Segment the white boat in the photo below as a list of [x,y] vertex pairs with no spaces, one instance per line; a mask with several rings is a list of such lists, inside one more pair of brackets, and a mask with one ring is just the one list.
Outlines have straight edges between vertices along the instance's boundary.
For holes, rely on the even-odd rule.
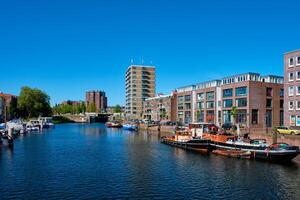
[[123,129],[128,130],[137,130],[137,126],[136,125],[128,124],[124,124],[123,127]]

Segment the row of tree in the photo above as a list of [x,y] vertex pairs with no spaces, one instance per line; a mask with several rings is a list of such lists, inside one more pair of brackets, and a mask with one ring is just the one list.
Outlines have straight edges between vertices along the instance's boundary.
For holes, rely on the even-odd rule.
[[90,103],[87,107],[86,105],[83,101],[82,103],[76,104],[56,104],[53,108],[53,113],[56,114],[68,114],[66,113],[74,114],[78,114],[88,112],[97,112],[96,107],[94,103]]

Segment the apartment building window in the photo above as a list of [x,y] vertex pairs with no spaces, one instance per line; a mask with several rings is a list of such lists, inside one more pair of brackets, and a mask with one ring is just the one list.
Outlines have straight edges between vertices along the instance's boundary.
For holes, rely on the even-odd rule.
[[280,110],[280,126],[283,126],[284,124],[284,111],[282,110]]
[[280,97],[282,97],[283,99],[284,95],[284,89],[280,89]]
[[266,113],[266,126],[268,127],[272,127],[272,111],[271,110],[267,110]]
[[252,124],[258,124],[258,109],[252,109],[252,114],[251,112],[252,119],[251,120]]
[[267,99],[266,102],[266,107],[270,108],[271,106],[272,108],[272,99]]
[[190,101],[191,99],[191,95],[185,95],[185,101]]
[[246,107],[247,105],[247,98],[238,98],[240,99],[236,99],[236,106],[239,107]]
[[226,99],[228,100],[223,100],[223,108],[231,108],[233,104],[232,99]]
[[296,95],[300,95],[300,86],[297,86]]
[[208,112],[207,110],[206,121],[209,123],[214,123],[214,111],[213,110],[209,110]]
[[247,87],[238,87],[240,88],[236,88],[235,91],[236,96],[246,96],[247,94]]
[[290,97],[291,96],[294,96],[294,86],[290,86],[289,89],[288,93]]
[[296,74],[296,80],[300,80],[300,71],[297,71]]
[[300,110],[300,101],[296,101],[296,110]]
[[245,110],[239,110],[237,114],[236,121],[238,123],[242,124],[246,124],[247,122],[247,111]]
[[221,107],[221,101],[216,102],[218,103],[218,107]]
[[227,123],[231,122],[231,114],[229,110],[225,110],[224,112],[223,110],[223,123]]
[[272,90],[273,92],[272,88],[267,87],[266,90],[266,96],[271,97],[272,95]]
[[291,72],[289,74],[289,81],[293,81],[294,79],[294,74],[295,73]]
[[178,96],[177,100],[178,98],[178,110],[183,110],[183,96]]
[[198,122],[204,122],[204,111],[197,111],[197,116]]
[[189,103],[185,103],[185,108],[186,110],[190,110],[191,108],[191,104]]
[[284,104],[284,100],[281,99],[280,102],[280,108],[283,109]]
[[300,116],[296,116],[296,126],[300,126]]
[[300,65],[300,56],[298,56],[297,59],[297,63],[296,64],[297,66]]
[[197,96],[197,100],[199,101],[204,100],[204,93],[198,93]]
[[198,108],[200,109],[204,109],[204,102],[198,102]]
[[289,61],[289,67],[295,66],[294,65],[294,58],[290,58]]
[[291,115],[290,118],[290,126],[295,126],[296,122],[296,118],[295,115]]
[[294,101],[289,101],[289,105],[288,103],[289,107],[289,110],[294,110]]
[[183,122],[183,117],[184,115],[182,111],[179,111],[178,114],[178,120],[179,122]]
[[232,89],[224,89],[223,92],[223,98],[230,97],[232,97]]
[[214,92],[207,92],[206,95],[206,99],[209,100],[214,100]]
[[206,104],[206,108],[209,109],[214,108],[214,101],[207,101]]
[[191,121],[191,112],[189,111],[187,111],[183,114],[185,114],[185,121],[184,119],[185,124],[189,124]]

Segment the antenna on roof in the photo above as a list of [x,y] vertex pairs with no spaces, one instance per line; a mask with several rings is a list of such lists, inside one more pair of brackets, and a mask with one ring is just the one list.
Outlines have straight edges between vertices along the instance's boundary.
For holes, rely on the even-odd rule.
[[134,62],[133,58],[131,58],[131,64],[135,63]]

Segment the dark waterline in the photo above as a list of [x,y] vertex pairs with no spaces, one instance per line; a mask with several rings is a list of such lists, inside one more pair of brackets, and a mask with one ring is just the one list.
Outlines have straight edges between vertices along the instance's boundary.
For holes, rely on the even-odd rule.
[[57,125],[55,129],[40,133],[30,134],[16,139],[13,151],[4,147],[0,148],[0,199],[124,199],[176,199],[225,199],[299,199],[300,191],[300,170],[298,164],[294,163],[288,166],[248,160],[239,160],[213,155],[208,156],[171,147],[160,143],[158,134],[137,133],[113,129],[106,129],[103,124],[66,124]]

